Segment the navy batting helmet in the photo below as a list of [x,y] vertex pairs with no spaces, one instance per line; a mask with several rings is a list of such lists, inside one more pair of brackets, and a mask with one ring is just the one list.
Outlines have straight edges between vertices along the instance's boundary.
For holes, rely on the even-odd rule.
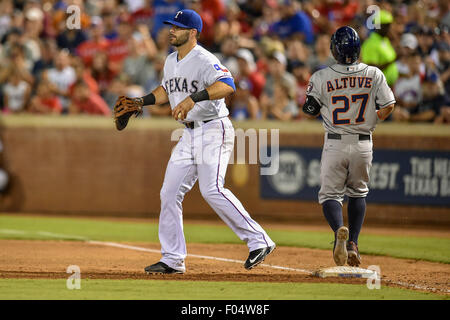
[[330,49],[334,57],[339,63],[348,65],[353,63],[358,60],[360,52],[361,45],[359,36],[356,31],[352,27],[345,26],[336,30],[336,32],[332,35]]

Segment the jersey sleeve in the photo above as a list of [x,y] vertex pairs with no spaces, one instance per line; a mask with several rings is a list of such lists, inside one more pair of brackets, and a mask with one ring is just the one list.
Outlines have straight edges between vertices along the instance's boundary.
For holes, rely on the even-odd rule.
[[375,98],[375,102],[377,107],[381,109],[382,108],[386,107],[396,102],[395,99],[394,95],[391,89],[388,85],[385,76],[381,70],[377,69],[377,80],[376,82],[377,86]]
[[[214,83],[218,81],[224,81],[225,83],[228,81],[234,81],[231,72],[224,66],[221,63],[218,59],[213,59],[212,57],[202,61],[201,75],[202,75],[205,88],[209,87]],[[225,80],[230,79],[232,80]]]
[[314,97],[314,98],[323,105],[322,100],[321,87],[318,74],[316,71],[310,78],[306,92],[306,95]]

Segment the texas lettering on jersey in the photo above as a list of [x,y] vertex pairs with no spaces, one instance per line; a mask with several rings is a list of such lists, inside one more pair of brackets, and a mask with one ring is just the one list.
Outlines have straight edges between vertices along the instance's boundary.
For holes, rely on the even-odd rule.
[[[183,59],[178,60],[177,52],[170,54],[167,58],[164,67],[164,76],[161,83],[168,95],[170,105],[173,110],[179,103],[192,94],[204,90],[218,81],[229,82],[233,82],[233,77],[227,68],[221,64],[217,57],[199,45],[197,45]],[[198,101],[188,113],[185,120],[187,121],[202,120],[228,116],[229,112],[225,104],[225,98],[221,99]]]
[[191,93],[196,93],[198,90],[198,80],[193,80],[189,84],[187,78],[177,77],[176,78],[172,78],[165,81],[165,86],[164,84],[167,94],[171,94],[175,92]]

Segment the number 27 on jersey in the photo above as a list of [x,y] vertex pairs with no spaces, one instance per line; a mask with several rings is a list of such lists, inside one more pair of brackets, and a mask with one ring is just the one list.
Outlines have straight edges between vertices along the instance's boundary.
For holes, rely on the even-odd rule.
[[[335,107],[332,112],[333,122],[334,125],[341,125],[360,124],[365,122],[364,115],[369,96],[366,92],[365,94],[354,94],[350,96],[340,95],[332,97],[332,103]],[[351,119],[345,117],[345,113],[347,113],[350,109],[350,103],[359,103],[357,115],[353,122]]]

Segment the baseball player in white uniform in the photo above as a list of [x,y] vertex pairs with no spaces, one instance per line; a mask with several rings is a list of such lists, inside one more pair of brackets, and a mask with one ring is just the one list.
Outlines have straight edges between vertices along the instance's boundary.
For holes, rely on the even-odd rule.
[[275,244],[259,224],[253,220],[240,202],[224,185],[226,170],[234,144],[234,129],[228,117],[229,112],[225,104],[224,98],[236,91],[231,73],[219,61],[215,56],[196,43],[202,28],[202,20],[195,11],[187,9],[177,12],[173,20],[164,22],[170,25],[170,43],[178,49],[168,56],[165,62],[162,84],[148,95],[136,100],[143,106],[170,103],[173,117],[186,126],[182,136],[173,151],[167,167],[163,184],[160,194],[161,200],[161,209],[159,223],[159,238],[161,245],[162,257],[160,261],[145,268],[146,273],[184,273],[187,252],[183,230],[182,201],[198,179],[202,196],[226,224],[236,233],[239,238],[247,243],[250,253],[244,265],[245,269],[251,269],[263,261],[275,248]]
[[[333,255],[336,265],[341,266],[347,263],[351,266],[360,266],[361,258],[358,249],[358,238],[364,219],[366,207],[365,197],[368,193],[369,173],[372,161],[372,134],[378,122],[387,118],[394,108],[395,99],[393,93],[389,87],[381,70],[375,67],[358,62],[360,50],[360,40],[356,31],[349,27],[341,27],[333,35],[331,39],[331,50],[338,63],[316,72],[311,76],[307,92],[307,99],[303,107],[303,113],[309,117],[316,117],[321,113],[325,132],[324,144],[321,161],[321,187],[319,193],[319,202],[322,206],[324,215],[335,234],[335,241],[333,251]],[[348,195],[348,228],[343,225],[342,206],[344,195]]]

